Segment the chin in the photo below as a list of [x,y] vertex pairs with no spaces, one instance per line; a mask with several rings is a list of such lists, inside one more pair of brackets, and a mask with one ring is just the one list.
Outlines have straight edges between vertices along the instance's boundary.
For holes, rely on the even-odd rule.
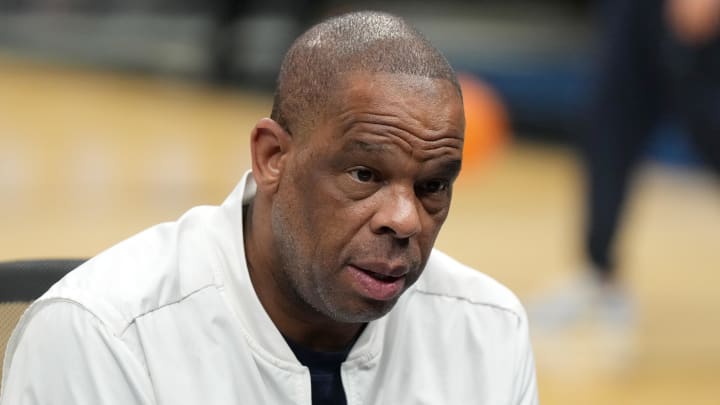
[[384,316],[391,311],[398,299],[393,299],[395,300],[379,302],[375,301],[370,303],[366,302],[361,303],[363,308],[347,309],[332,311],[331,318],[338,322],[345,323],[367,323],[378,319]]

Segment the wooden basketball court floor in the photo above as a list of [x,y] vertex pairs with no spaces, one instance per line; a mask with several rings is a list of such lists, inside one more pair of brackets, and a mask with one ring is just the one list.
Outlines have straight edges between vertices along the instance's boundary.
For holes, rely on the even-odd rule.
[[[270,95],[214,89],[160,78],[140,77],[41,65],[0,56],[0,259],[90,256],[148,226],[175,218],[192,205],[220,203],[249,165],[248,134],[256,119],[270,114]],[[639,174],[619,242],[624,278],[637,303],[640,318],[620,356],[613,345],[591,326],[573,329],[536,347],[541,401],[546,404],[720,404],[720,186],[710,175],[697,171],[664,168],[647,164]],[[573,152],[567,149],[515,142],[498,155],[464,172],[456,188],[452,211],[437,244],[442,249],[510,286],[525,301],[578,269],[582,184]]]

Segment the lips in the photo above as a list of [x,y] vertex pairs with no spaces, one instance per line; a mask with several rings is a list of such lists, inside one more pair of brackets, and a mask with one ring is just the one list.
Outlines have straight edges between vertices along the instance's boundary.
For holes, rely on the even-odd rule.
[[371,299],[383,301],[389,300],[398,296],[402,291],[405,284],[407,271],[404,267],[396,266],[395,267],[380,263],[365,263],[367,264],[348,265],[347,268],[351,276],[353,287],[359,294]]
[[394,281],[398,279],[403,276],[392,276],[374,272],[362,269],[359,269],[374,278],[378,279],[378,280],[386,282],[390,282]]

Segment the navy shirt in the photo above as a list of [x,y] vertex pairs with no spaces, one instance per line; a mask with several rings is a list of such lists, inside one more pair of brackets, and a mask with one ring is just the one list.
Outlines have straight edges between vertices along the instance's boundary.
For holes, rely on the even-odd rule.
[[346,350],[337,352],[325,352],[315,351],[299,345],[285,337],[287,343],[301,364],[309,368],[311,379],[311,392],[313,405],[344,405],[347,403],[342,383],[340,371],[341,364],[347,357],[352,346],[351,344]]

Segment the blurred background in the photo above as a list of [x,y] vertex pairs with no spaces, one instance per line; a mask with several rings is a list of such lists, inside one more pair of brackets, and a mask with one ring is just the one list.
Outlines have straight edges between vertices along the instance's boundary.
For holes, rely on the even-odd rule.
[[[663,36],[632,28],[654,26],[645,19],[661,1],[530,0],[367,1],[0,0],[0,259],[88,257],[153,224],[175,219],[193,205],[219,204],[249,167],[249,132],[259,118],[270,115],[273,84],[283,54],[295,36],[324,17],[359,9],[385,10],[405,17],[441,49],[462,77],[468,124],[464,167],[454,195],[453,207],[437,247],[510,286],[528,306],[537,359],[542,404],[720,404],[720,295],[720,188],[716,176],[701,156],[718,157],[720,104],[711,92],[718,89],[717,42],[713,12],[682,11],[687,18],[673,31],[683,44],[678,52]],[[613,282],[596,282],[594,256],[586,250],[593,199],[603,201],[605,182],[618,183],[614,208],[606,221],[613,258]],[[676,114],[650,114],[645,107],[662,97],[704,113],[700,127],[683,125]],[[655,95],[654,76],[660,83],[700,89],[689,95],[671,90]],[[580,311],[609,296],[610,321],[606,323],[600,311]],[[608,104],[629,113],[618,119]],[[688,4],[711,3],[715,0],[681,0]],[[642,50],[662,48],[662,58]],[[622,4],[650,4],[632,10]],[[707,100],[695,108],[694,99]]]

